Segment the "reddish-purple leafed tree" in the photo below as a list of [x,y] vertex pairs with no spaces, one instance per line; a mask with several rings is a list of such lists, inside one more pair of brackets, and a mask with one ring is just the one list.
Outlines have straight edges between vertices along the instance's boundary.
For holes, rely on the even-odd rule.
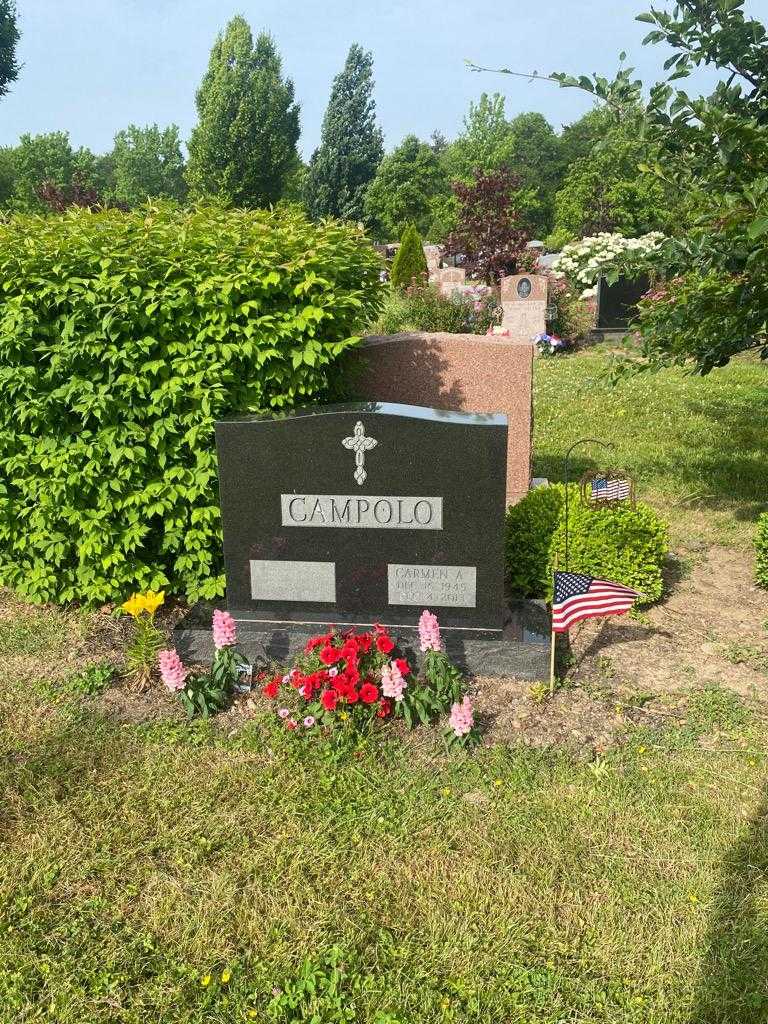
[[446,255],[463,257],[462,265],[469,276],[484,280],[488,284],[496,283],[504,276],[515,273],[529,237],[515,206],[514,194],[520,187],[520,180],[506,168],[489,173],[476,172],[474,183],[454,182],[452,187],[459,203],[457,228],[446,239]]
[[43,182],[37,189],[38,198],[53,212],[59,213],[70,207],[81,207],[96,210],[101,206],[101,200],[97,190],[84,182],[85,181],[75,172],[70,186],[61,186],[50,180]]

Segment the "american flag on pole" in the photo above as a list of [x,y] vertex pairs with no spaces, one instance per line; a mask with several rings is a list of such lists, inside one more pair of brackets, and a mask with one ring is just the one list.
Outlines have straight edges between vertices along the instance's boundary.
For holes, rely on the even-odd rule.
[[564,632],[578,622],[588,618],[622,614],[631,609],[636,598],[640,596],[637,592],[623,585],[581,574],[566,572],[554,572],[554,594],[552,612],[552,628],[554,632]]
[[608,479],[600,478],[592,481],[591,486],[591,498],[595,501],[614,501],[623,500],[629,498],[631,494],[631,485],[629,480],[623,479]]

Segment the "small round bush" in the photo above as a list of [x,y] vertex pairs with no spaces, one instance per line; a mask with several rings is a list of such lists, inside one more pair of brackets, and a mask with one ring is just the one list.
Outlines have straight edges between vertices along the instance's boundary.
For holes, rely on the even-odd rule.
[[768,511],[759,518],[757,532],[755,540],[756,556],[756,579],[759,585],[768,589]]
[[[571,485],[569,491],[569,570],[611,580],[632,587],[643,595],[642,604],[658,600],[663,592],[662,570],[668,550],[667,526],[653,509],[640,502],[634,508],[628,503],[602,509],[582,505],[577,485]],[[506,559],[507,577],[511,592],[524,597],[551,599],[552,575],[556,554],[560,570],[565,570],[565,486],[560,484],[535,489],[507,513]]]

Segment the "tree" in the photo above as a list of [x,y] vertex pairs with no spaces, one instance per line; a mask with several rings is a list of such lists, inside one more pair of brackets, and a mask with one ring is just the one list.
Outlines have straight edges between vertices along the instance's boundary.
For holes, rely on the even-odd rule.
[[486,174],[478,171],[474,184],[468,185],[457,181],[453,187],[459,204],[458,225],[446,241],[446,254],[463,257],[463,265],[470,276],[482,279],[490,284],[498,282],[503,276],[515,273],[529,237],[514,206],[514,193],[519,189],[519,180],[514,178],[507,169]]
[[400,236],[407,224],[413,223],[422,236],[429,238],[434,216],[432,203],[436,196],[448,196],[450,191],[447,178],[433,149],[428,145],[419,141],[414,135],[408,135],[394,151],[383,159],[367,191],[365,202],[365,212],[368,219],[374,224],[378,234],[385,240]]
[[329,103],[323,119],[320,145],[312,155],[306,189],[306,206],[313,218],[329,216],[358,221],[363,219],[365,193],[383,157],[383,136],[376,124],[372,56],[355,43],[350,49],[343,70],[334,78]]
[[17,79],[20,69],[16,56],[16,48],[20,37],[17,26],[17,13],[15,0],[0,0],[0,98],[7,94],[9,84]]
[[456,140],[445,149],[442,155],[447,174],[453,179],[469,182],[477,170],[487,174],[510,165],[513,146],[512,128],[505,115],[505,99],[499,92],[492,95],[483,92],[478,103],[471,102],[468,113],[464,118],[464,128]]
[[414,225],[410,224],[406,226],[401,238],[401,244],[392,263],[390,278],[393,287],[403,289],[424,284],[428,276],[428,269],[424,253],[422,240]]
[[250,27],[243,17],[237,16],[230,21],[224,33],[219,35],[212,50],[208,68],[197,94],[198,124],[193,130],[189,143],[188,182],[195,196],[219,196],[238,206],[255,207],[276,203],[282,196],[288,175],[294,169],[297,158],[296,144],[300,134],[298,105],[294,101],[294,82],[282,76],[282,63],[271,36],[261,33],[254,44]]
[[637,237],[655,230],[664,230],[670,227],[674,202],[660,181],[641,172],[639,167],[647,153],[646,144],[638,138],[640,130],[639,118],[633,118],[628,125],[615,126],[604,135],[600,143],[593,146],[590,155],[579,158],[570,166],[561,189],[555,197],[555,231],[572,240],[605,232],[620,232],[626,237]]
[[0,147],[0,208],[5,207],[12,196],[16,178],[16,168],[15,151],[13,147]]
[[132,208],[150,198],[166,198],[182,200],[185,195],[184,162],[181,149],[178,126],[172,125],[162,130],[156,125],[142,127],[131,125],[116,134],[111,159],[111,174],[112,182],[108,192],[108,198],[116,203]]
[[538,237],[543,237],[552,229],[554,218],[554,197],[563,180],[564,170],[559,139],[550,123],[538,112],[518,114],[510,123],[510,151],[508,166],[521,182],[521,192],[518,198],[517,207],[521,217]]
[[14,152],[15,177],[11,205],[22,212],[45,212],[51,208],[49,203],[41,198],[41,190],[49,191],[51,187],[68,191],[76,181],[79,188],[85,190],[98,187],[98,160],[92,152],[84,147],[74,151],[67,132],[52,132],[35,136],[23,134]]

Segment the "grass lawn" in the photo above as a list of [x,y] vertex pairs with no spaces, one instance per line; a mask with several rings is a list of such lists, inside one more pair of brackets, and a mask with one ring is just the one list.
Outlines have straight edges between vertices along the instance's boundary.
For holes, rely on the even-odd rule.
[[[501,1024],[748,1024],[768,1021],[768,727],[760,702],[743,703],[723,687],[692,688],[683,717],[671,717],[666,728],[634,730],[624,748],[589,762],[521,746],[447,757],[431,738],[376,743],[345,759],[275,737],[258,718],[231,735],[217,727],[162,721],[152,725],[122,724],[104,715],[99,700],[75,693],[71,680],[85,652],[109,645],[88,614],[23,609],[8,596],[0,605],[0,1022],[82,1024],[268,1021],[379,1024],[494,1022]],[[607,388],[598,380],[606,358],[600,352],[537,365],[536,471],[553,479],[562,476],[558,457],[571,439],[592,435],[617,442],[616,463],[635,472],[642,496],[669,513],[679,543],[744,543],[768,490],[763,455],[768,449],[766,369],[742,361],[703,380],[671,373]]]

